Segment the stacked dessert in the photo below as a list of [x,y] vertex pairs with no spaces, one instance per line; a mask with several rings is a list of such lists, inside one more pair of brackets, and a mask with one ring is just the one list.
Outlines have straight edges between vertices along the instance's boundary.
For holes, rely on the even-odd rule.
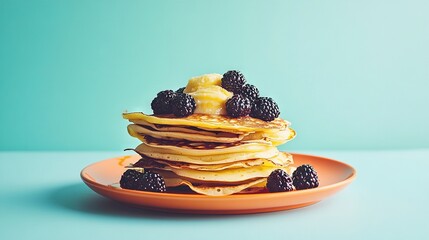
[[[294,171],[292,155],[278,150],[277,146],[295,138],[295,132],[290,127],[290,123],[280,118],[278,105],[270,98],[260,97],[258,89],[254,85],[245,84],[244,76],[236,71],[229,71],[223,75],[217,74],[208,74],[190,79],[187,86],[176,91],[168,90],[160,92],[151,103],[154,115],[148,115],[140,112],[124,113],[123,117],[131,122],[127,129],[130,135],[139,139],[142,143],[134,149],[142,158],[131,166],[123,175],[120,183],[122,188],[162,192],[175,187],[186,185],[194,192],[207,195],[218,196],[240,193],[271,191],[293,191],[293,182],[292,175]],[[315,187],[317,178],[313,169],[307,165],[299,174],[310,173],[313,178],[310,187]]]

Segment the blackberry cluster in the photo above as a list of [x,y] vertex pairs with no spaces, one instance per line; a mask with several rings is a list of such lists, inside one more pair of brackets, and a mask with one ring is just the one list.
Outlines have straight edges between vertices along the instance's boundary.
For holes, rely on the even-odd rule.
[[277,104],[272,98],[266,97],[260,97],[253,102],[252,109],[250,115],[252,117],[260,119],[266,121],[272,121],[277,118],[280,114],[279,108]]
[[193,97],[188,94],[184,93],[177,93],[176,96],[172,102],[172,106],[171,106],[173,114],[178,117],[185,117],[190,115],[194,112],[196,107],[196,103]]
[[293,181],[293,184],[297,190],[315,188],[319,186],[319,182],[317,173],[313,167],[310,165],[306,164],[298,167],[294,172],[292,177]]
[[[228,116],[235,118],[240,117],[249,116],[266,121],[272,121],[278,117],[280,113],[278,105],[272,98],[266,97],[259,97],[259,91],[257,87],[250,84],[246,84],[246,80],[243,74],[235,70],[230,70],[223,75],[221,82],[223,88],[234,93],[233,97],[227,101],[226,108]],[[178,117],[185,117],[193,114],[196,108],[196,103],[192,96],[183,92],[186,87],[182,87],[175,91],[167,90],[159,92],[156,97],[152,100],[151,105],[154,114],[173,114]]]
[[244,97],[241,95],[234,95],[233,97],[229,99],[226,103],[226,110],[228,115],[234,118],[246,116],[250,114],[251,110],[251,102],[248,98]]
[[171,90],[167,90],[159,92],[156,97],[152,101],[151,106],[154,114],[169,114],[173,113],[176,117],[183,117],[191,115],[194,111],[196,107],[196,103],[192,96],[183,92],[184,88],[180,88],[175,92]]
[[[229,91],[234,93],[234,97],[227,101],[226,108],[228,116],[235,118],[249,115],[252,117],[260,119],[266,121],[272,121],[277,118],[280,114],[279,108],[276,102],[272,98],[266,97],[260,97],[259,91],[257,87],[251,84],[247,84],[244,76],[240,72],[235,70],[227,71],[223,76],[222,81],[222,87]],[[247,103],[250,102],[251,106],[250,112],[248,109]]]
[[235,93],[239,93],[245,84],[246,82],[246,80],[242,73],[241,73],[238,71],[234,70],[230,70],[224,74],[221,82],[221,86],[225,89],[231,92]]
[[167,114],[171,113],[171,103],[174,98],[175,98],[176,94],[176,93],[171,90],[166,90],[158,93],[156,97],[152,100],[151,104],[151,108],[152,108],[154,114]]
[[144,173],[134,170],[130,169],[125,171],[122,176],[120,180],[120,184],[121,188],[135,190],[147,191],[156,192],[165,192],[166,190],[165,182],[163,178],[160,174],[148,171]]
[[284,170],[280,169],[277,169],[272,172],[271,173],[268,177],[266,186],[269,192],[283,192],[292,191],[293,189],[293,183],[292,179]]

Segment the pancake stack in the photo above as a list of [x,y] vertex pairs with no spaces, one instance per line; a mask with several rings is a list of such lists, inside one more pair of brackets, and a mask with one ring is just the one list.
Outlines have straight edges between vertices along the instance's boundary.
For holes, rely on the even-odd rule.
[[280,118],[268,122],[247,116],[238,118],[232,118],[223,115],[205,114],[195,113],[186,117],[176,117],[172,114],[162,115],[149,115],[140,112],[124,113],[123,117],[132,123],[128,126],[128,131],[131,136],[139,139],[142,143],[134,149],[143,158],[129,167],[136,168],[142,168],[146,171],[158,172],[164,179],[167,189],[185,185],[197,193],[214,196],[222,196],[237,193],[251,193],[264,191],[267,178],[271,172],[277,169],[282,169],[290,175],[294,172],[292,155],[279,151],[276,147],[293,139],[295,135],[294,130],[290,128],[290,123]]

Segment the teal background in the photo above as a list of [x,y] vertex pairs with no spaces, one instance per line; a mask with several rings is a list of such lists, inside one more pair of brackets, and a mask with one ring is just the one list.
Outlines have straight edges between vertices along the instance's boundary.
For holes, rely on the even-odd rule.
[[0,150],[117,150],[134,146],[139,142],[126,134],[126,122],[121,117],[122,111],[149,111],[151,100],[158,91],[170,88],[175,89],[185,85],[189,77],[212,72],[222,73],[230,69],[240,69],[251,83],[257,85],[264,95],[273,97],[280,105],[282,116],[292,122],[299,136],[283,149],[375,149],[418,148],[429,147],[428,135],[429,71],[429,1],[183,1],[0,1]]

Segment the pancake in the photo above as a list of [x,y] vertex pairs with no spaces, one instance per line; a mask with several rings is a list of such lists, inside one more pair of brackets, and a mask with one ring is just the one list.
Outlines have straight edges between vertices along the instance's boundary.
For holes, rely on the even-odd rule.
[[128,127],[128,131],[130,135],[144,141],[143,139],[145,135],[160,139],[173,140],[185,140],[197,142],[209,142],[230,143],[237,142],[243,139],[245,135],[241,135],[226,133],[219,132],[219,134],[212,134],[204,135],[206,132],[197,134],[193,133],[160,131],[157,131],[148,127],[138,125],[134,124],[130,124]]
[[143,141],[144,136],[150,136],[158,139],[173,140],[184,140],[196,142],[207,142],[230,143],[241,141],[249,141],[260,140],[262,139],[271,143],[276,146],[280,145],[288,141],[292,140],[295,136],[295,131],[289,127],[284,130],[273,133],[274,132],[259,132],[244,134],[234,134],[226,132],[214,132],[202,130],[196,133],[183,132],[179,130],[185,130],[186,127],[179,128],[178,126],[176,129],[178,131],[158,131],[148,126],[134,124],[130,124],[128,127],[128,131],[130,135]]
[[[241,192],[252,187],[265,182],[265,178],[253,180],[249,182],[231,186],[227,186],[223,185],[215,186],[211,185],[211,186],[203,184],[195,184],[185,180],[178,178],[164,178],[165,182],[168,187],[176,187],[181,185],[185,185],[189,187],[193,191],[200,194],[211,196],[225,196]],[[254,188],[260,191],[261,188]]]
[[201,134],[209,136],[217,136],[221,133],[224,134],[243,135],[249,134],[249,132],[243,132],[235,130],[210,129],[196,128],[198,127],[191,126],[171,125],[153,124],[143,120],[129,120],[132,122],[136,124],[141,126],[148,127],[157,131],[168,132],[179,132],[188,133]]
[[267,167],[286,166],[293,164],[293,159],[291,154],[281,152],[276,156],[268,159],[260,158],[241,161],[229,163],[219,164],[203,165],[187,163],[170,161],[155,159],[144,157],[134,164],[130,165],[130,167],[139,167],[143,168],[161,164],[161,166],[166,165],[172,168],[179,169],[190,169],[204,171],[218,171],[227,169],[242,168],[246,168],[254,166],[263,166]]
[[189,126],[206,129],[212,129],[233,130],[245,132],[275,132],[283,130],[289,125],[288,121],[278,118],[270,122],[266,122],[262,120],[250,117],[232,118],[222,115],[193,114],[189,116],[180,118],[170,114],[166,115],[147,115],[141,112],[134,112],[132,113],[123,113],[123,118],[131,121],[142,120],[153,124],[170,125],[174,125]]
[[247,168],[241,168],[229,169],[217,171],[204,171],[189,169],[180,169],[172,168],[166,165],[153,165],[149,167],[145,167],[145,169],[155,169],[167,171],[172,172],[181,177],[198,181],[203,182],[230,183],[242,182],[247,180],[259,178],[265,178],[269,176],[271,172],[277,169],[282,169],[290,175],[292,174],[290,167],[280,167],[276,166],[272,167],[259,166],[255,166]]
[[158,149],[158,152],[163,153],[168,153],[191,156],[201,156],[216,155],[234,153],[238,153],[257,152],[266,150],[273,147],[270,143],[262,140],[258,141],[241,142],[229,143],[208,143],[206,142],[202,143],[186,141],[170,141],[157,139],[147,136],[143,140],[143,145],[146,145],[151,148]]
[[[173,172],[165,170],[153,168],[149,169],[149,168],[144,170],[141,168],[132,168],[141,171],[147,171],[156,172],[160,174],[164,179],[178,179],[187,181],[192,183],[195,185],[200,185],[202,184],[206,186],[233,186],[247,183],[257,179],[261,179],[258,177],[238,180],[236,181],[216,181],[218,180],[209,181],[202,179],[195,178],[184,176],[180,176]],[[286,168],[281,168],[284,170],[289,174],[293,173],[296,169],[294,166],[289,166]],[[266,180],[267,180],[267,177],[260,177],[262,178]],[[280,168],[276,168],[274,169],[278,169]]]
[[271,142],[273,146],[278,146],[290,141],[295,138],[296,134],[296,133],[292,128],[288,127],[286,129],[281,131],[275,132],[260,132],[252,133],[248,135],[243,137],[242,141],[251,141],[255,140],[260,139]]
[[[253,152],[239,152],[222,154],[208,155],[203,156],[193,155],[187,155],[180,152],[168,151],[168,149],[165,149],[153,147],[146,144],[142,143],[134,150],[143,157],[146,156],[151,158],[164,160],[169,161],[174,161],[187,163],[204,165],[219,164],[229,163],[234,162],[252,159],[263,158],[271,158],[276,156],[280,153],[277,148],[273,146],[268,147],[264,150]],[[204,150],[193,150],[196,151],[206,151]]]

